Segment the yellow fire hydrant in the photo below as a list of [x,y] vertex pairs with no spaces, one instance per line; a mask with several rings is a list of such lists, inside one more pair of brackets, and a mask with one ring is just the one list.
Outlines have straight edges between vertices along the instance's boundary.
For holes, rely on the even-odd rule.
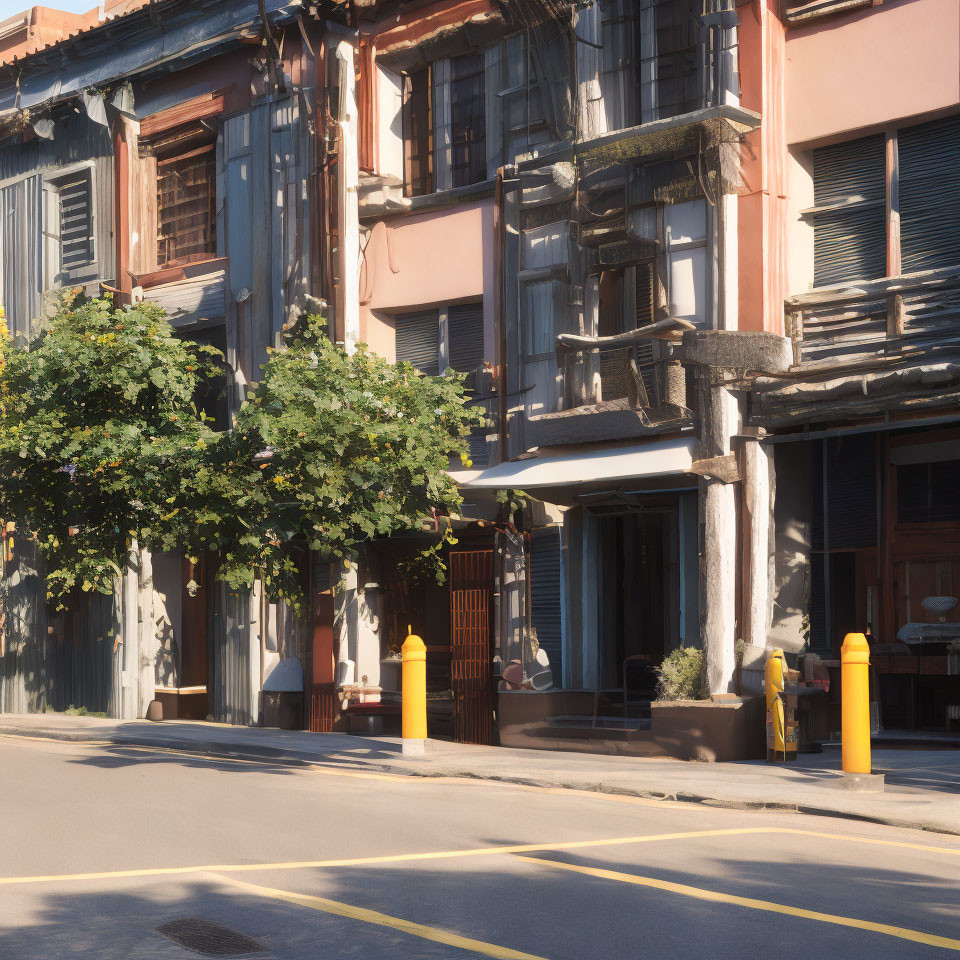
[[765,680],[767,740],[767,758],[776,760],[779,755],[785,760],[796,760],[797,743],[795,728],[792,712],[784,701],[783,693],[786,681],[787,665],[783,649],[778,648],[771,651],[765,665]]
[[871,764],[869,681],[869,645],[863,633],[851,633],[846,635],[841,650],[841,709],[842,731],[842,768],[845,773],[871,774]]
[[426,695],[426,647],[422,639],[411,632],[401,647],[402,661],[402,752],[404,756],[424,756],[427,733]]

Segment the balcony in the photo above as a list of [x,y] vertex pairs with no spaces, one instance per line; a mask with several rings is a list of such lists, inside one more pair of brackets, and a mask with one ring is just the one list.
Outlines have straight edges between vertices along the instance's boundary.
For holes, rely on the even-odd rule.
[[222,321],[226,314],[226,273],[228,265],[228,258],[219,258],[178,267],[162,269],[138,278],[138,285],[142,288],[144,300],[154,302],[167,312],[171,325],[175,328],[194,326],[210,321]]
[[558,370],[562,386],[562,406],[559,411],[531,417],[529,422],[534,446],[542,446],[595,441],[622,440],[661,433],[690,425],[693,415],[687,393],[686,374],[674,350],[683,331],[695,328],[687,321],[669,318],[620,335],[601,337],[560,334],[556,343]]
[[822,367],[834,370],[847,366],[900,364],[911,359],[960,352],[960,265],[866,282],[827,287],[789,298],[785,302],[785,333],[793,341],[794,365],[812,373]]

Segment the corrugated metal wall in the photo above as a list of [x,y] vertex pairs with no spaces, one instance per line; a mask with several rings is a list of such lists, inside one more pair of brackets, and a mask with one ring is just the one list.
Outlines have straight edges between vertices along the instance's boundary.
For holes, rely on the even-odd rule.
[[76,598],[73,608],[64,614],[48,619],[45,601],[45,587],[32,558],[32,550],[25,550],[9,565],[3,591],[5,616],[3,654],[0,658],[0,712],[19,713],[41,713],[47,710],[63,711],[70,707],[79,707],[117,717],[120,710],[120,659],[121,599],[119,591],[112,597],[96,593]]
[[250,653],[249,592],[230,590],[225,583],[217,582],[212,587],[211,621],[210,626],[212,667],[208,684],[210,711],[215,721],[248,726],[253,718],[253,697],[258,695],[258,691],[251,691],[250,670]]
[[0,149],[0,269],[2,273],[2,295],[10,331],[28,336],[31,320],[40,315],[43,304],[44,275],[42,229],[42,178],[62,177],[65,168],[90,162],[94,209],[93,227],[95,262],[84,276],[96,288],[96,280],[113,278],[115,267],[113,236],[113,159],[111,139],[106,128],[79,115],[55,126],[56,139],[52,141],[40,139]]

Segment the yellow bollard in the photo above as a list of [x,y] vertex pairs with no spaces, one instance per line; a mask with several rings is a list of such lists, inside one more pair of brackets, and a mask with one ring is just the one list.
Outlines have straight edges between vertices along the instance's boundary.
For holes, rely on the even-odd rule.
[[846,635],[841,650],[841,701],[842,723],[842,768],[845,773],[871,774],[871,764],[869,681],[869,646],[863,633],[851,633]]
[[404,755],[424,755],[424,742],[427,736],[426,691],[426,646],[420,637],[410,633],[402,646],[402,749]]

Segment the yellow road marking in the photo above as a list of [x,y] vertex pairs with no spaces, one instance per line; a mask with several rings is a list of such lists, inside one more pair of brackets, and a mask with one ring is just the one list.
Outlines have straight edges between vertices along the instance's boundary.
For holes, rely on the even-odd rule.
[[452,859],[466,857],[575,849],[697,837],[722,836],[758,832],[757,828],[714,830],[551,843],[491,846],[456,850],[424,852],[356,858],[268,863],[226,864],[157,868],[151,868],[71,874],[0,878],[0,885],[7,885],[59,881],[75,881],[189,874],[203,872],[224,873],[328,868],[430,860]]
[[574,872],[594,877],[657,889],[702,900],[735,905],[757,910],[785,915],[874,932],[906,940],[960,952],[960,940],[926,933],[916,930],[850,917],[829,914],[758,899],[739,896],[653,878],[602,869],[570,864],[539,858],[519,856],[522,861]]
[[544,960],[544,958],[483,941],[459,935],[439,928],[428,926],[334,900],[255,885],[230,877],[218,877],[228,883],[262,897],[279,900],[318,911],[390,928],[423,939],[458,948],[501,960]]
[[0,877],[0,886],[47,882],[63,882],[193,874],[203,872],[223,873],[317,869],[450,859],[469,857],[571,850],[667,841],[761,834],[780,834],[905,848],[960,856],[960,849],[918,844],[902,841],[885,840],[776,827],[751,827],[706,830],[548,843],[506,845],[354,858],[267,863],[224,864],[132,869],[71,874]]

